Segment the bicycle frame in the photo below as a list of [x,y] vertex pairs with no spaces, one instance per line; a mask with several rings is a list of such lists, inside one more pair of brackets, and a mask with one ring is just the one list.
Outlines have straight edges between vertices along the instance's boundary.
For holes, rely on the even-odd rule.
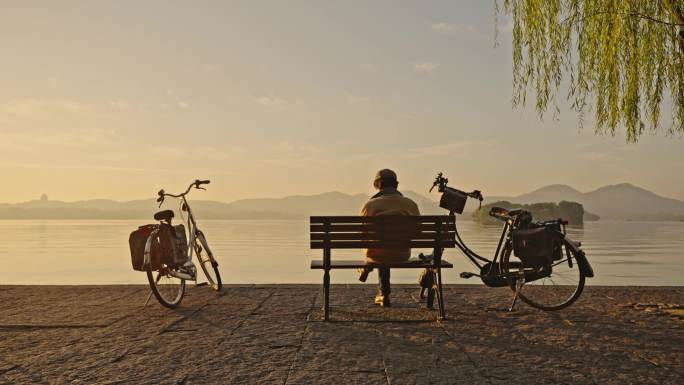
[[[499,259],[503,257],[504,248],[501,247],[505,242],[509,242],[508,236],[511,226],[510,220],[505,222],[494,256],[492,260],[486,258],[479,255],[469,248],[468,248],[458,232],[456,220],[454,223],[454,228],[457,239],[456,245],[471,262],[481,270],[486,264],[491,264],[493,267]],[[449,215],[455,215],[452,211]]]
[[188,215],[187,221],[189,237],[188,248],[188,257],[189,261],[193,261],[192,260],[194,249],[195,242],[199,240],[200,245],[206,252],[213,264],[214,262],[214,257],[212,252],[208,245],[203,233],[198,227],[191,209],[189,205],[185,196],[182,196],[181,210],[185,209],[187,211]]

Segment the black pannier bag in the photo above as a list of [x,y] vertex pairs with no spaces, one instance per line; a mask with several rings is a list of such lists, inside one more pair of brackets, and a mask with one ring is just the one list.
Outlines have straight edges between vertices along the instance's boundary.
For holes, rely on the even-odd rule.
[[[129,244],[133,269],[137,271],[145,271],[144,260],[145,247],[149,237],[157,227],[157,225],[143,225],[129,235]],[[161,265],[161,246],[159,243],[158,237],[153,237],[150,252],[150,261],[152,270],[158,270]]]
[[563,258],[562,250],[562,243],[561,239],[558,234],[562,233],[561,223],[556,223],[554,224],[547,225],[546,229],[550,231],[555,237],[555,241],[553,250],[552,255],[553,261],[557,261]]
[[511,232],[513,245],[513,251],[516,257],[520,259],[524,267],[534,268],[551,265],[553,260],[560,259],[560,241],[559,234],[554,231],[550,228],[542,227],[536,228],[516,229]]

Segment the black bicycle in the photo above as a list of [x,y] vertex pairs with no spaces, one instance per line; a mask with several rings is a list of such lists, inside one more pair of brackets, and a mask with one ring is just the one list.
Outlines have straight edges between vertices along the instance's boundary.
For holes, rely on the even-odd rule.
[[[489,215],[505,223],[493,260],[490,260],[479,255],[467,246],[461,238],[455,224],[456,245],[474,265],[480,269],[478,273],[464,272],[459,275],[463,278],[480,277],[485,285],[491,287],[510,287],[515,293],[509,310],[513,310],[518,298],[533,307],[548,311],[563,309],[577,300],[582,292],[586,278],[593,277],[594,273],[579,242],[575,242],[567,237],[565,227],[568,222],[561,219],[540,222],[534,221],[530,212],[525,210],[511,210],[495,207],[490,210]],[[440,207],[449,210],[450,215],[462,214],[467,198],[473,198],[483,202],[483,196],[479,190],[468,193],[447,186],[448,180],[439,172],[430,191],[437,187],[441,194]]]

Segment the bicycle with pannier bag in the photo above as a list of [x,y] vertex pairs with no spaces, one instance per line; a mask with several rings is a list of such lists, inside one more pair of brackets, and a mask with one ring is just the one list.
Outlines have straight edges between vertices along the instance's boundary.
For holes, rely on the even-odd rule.
[[[467,246],[460,237],[456,224],[453,229],[457,241],[456,245],[479,270],[477,273],[464,272],[459,275],[465,279],[477,276],[489,287],[510,287],[514,292],[513,300],[509,308],[512,312],[518,298],[530,306],[547,311],[560,310],[570,305],[578,299],[584,287],[585,279],[595,275],[579,242],[574,241],[567,237],[565,226],[569,223],[563,219],[535,222],[530,212],[525,210],[511,210],[495,207],[490,210],[489,215],[505,223],[493,260],[488,259],[479,255]],[[440,207],[449,210],[449,215],[462,214],[467,198],[474,198],[482,202],[483,196],[479,190],[468,193],[447,186],[448,180],[439,172],[430,191],[437,187],[441,194]]]
[[[195,218],[186,198],[192,188],[205,190],[202,185],[209,184],[210,180],[196,180],[181,194],[168,194],[162,189],[158,193],[159,208],[164,202],[166,197],[178,198],[180,202],[180,213],[186,212],[189,241],[183,224],[173,226],[172,221],[174,214],[173,210],[165,210],[157,212],[153,217],[160,223],[141,226],[130,234],[129,240],[133,269],[146,272],[151,291],[147,301],[154,295],[161,304],[169,308],[175,308],[181,303],[186,289],[186,281],[194,281],[197,286],[209,285],[214,291],[221,291],[222,285],[217,262],[208,244],[204,233],[198,228]],[[197,283],[198,276],[196,267],[192,260],[195,253],[200,267],[206,278],[206,282]]]

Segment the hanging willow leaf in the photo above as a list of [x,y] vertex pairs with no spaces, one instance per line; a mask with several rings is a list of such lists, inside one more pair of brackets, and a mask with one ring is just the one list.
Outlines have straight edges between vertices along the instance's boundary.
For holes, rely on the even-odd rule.
[[513,91],[512,102],[514,106],[525,105],[528,91],[536,96],[536,110],[541,118],[551,106],[556,114],[558,110],[558,97],[562,84],[568,87],[567,98],[578,115],[581,125],[588,110],[594,113],[597,133],[614,135],[624,126],[627,142],[636,142],[647,128],[655,132],[663,130],[661,120],[661,107],[666,103],[671,106],[671,120],[667,134],[684,133],[684,11],[684,0],[494,0],[497,21],[500,13],[510,17],[513,25]]

